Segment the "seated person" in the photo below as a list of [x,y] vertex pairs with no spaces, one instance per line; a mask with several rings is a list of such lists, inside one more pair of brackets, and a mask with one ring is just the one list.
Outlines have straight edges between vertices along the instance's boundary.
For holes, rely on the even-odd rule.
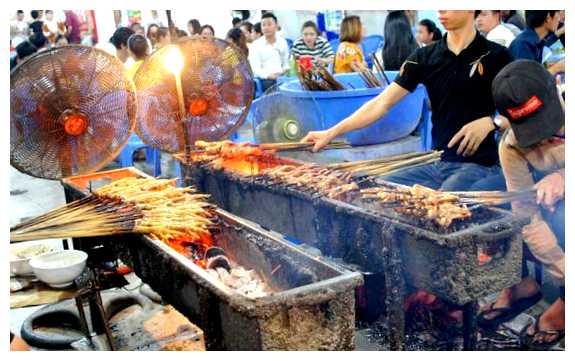
[[477,16],[476,21],[477,29],[488,39],[506,47],[509,47],[515,36],[512,31],[502,24],[501,19],[501,10],[477,10]]
[[328,41],[324,38],[320,36],[320,33],[316,25],[313,21],[306,21],[302,27],[302,36],[294,42],[292,49],[292,53],[296,61],[302,56],[312,56],[315,62],[324,65],[332,64],[334,60],[334,53]]
[[[560,11],[556,10],[525,10],[527,26],[526,29],[516,37],[510,45],[509,50],[514,59],[527,59],[534,60],[541,63],[543,60],[543,48],[551,42],[556,41],[561,34],[558,29],[560,18]],[[565,71],[565,66],[564,59],[552,65],[549,69],[552,75]],[[564,34],[564,27],[562,31]]]
[[[557,343],[565,336],[565,308],[564,293],[565,269],[564,238],[565,155],[564,130],[565,115],[561,97],[558,92],[553,78],[538,61],[518,60],[505,67],[495,79],[493,83],[494,100],[498,110],[509,119],[511,127],[503,136],[498,149],[508,191],[536,190],[536,198],[513,202],[512,207],[515,214],[529,216],[531,221],[522,231],[525,242],[534,257],[546,267],[549,274],[561,284],[561,296],[530,325],[522,333],[524,344],[536,349],[544,349]],[[520,283],[502,291],[496,301],[486,306],[482,311],[478,320],[481,327],[493,328],[513,318],[538,302],[541,297],[540,286],[531,278],[525,277]],[[542,173],[544,177],[536,183],[538,173]]]
[[348,16],[343,19],[340,28],[340,43],[336,53],[334,67],[334,73],[346,73],[353,72],[351,64],[355,62],[363,63],[365,66],[364,55],[361,46],[361,41],[363,37],[363,29],[361,21],[358,16]]
[[277,35],[277,19],[275,15],[271,13],[266,13],[262,15],[261,26],[263,36],[253,42],[250,48],[249,55],[249,61],[253,72],[255,76],[262,79],[262,85],[264,91],[275,84],[277,79],[289,71],[289,48],[286,40]]
[[442,37],[441,31],[433,21],[428,19],[422,19],[418,24],[416,36],[416,39],[419,45],[422,47],[430,44],[441,39]]
[[12,57],[10,61],[10,70],[11,70],[21,63],[27,58],[37,52],[38,50],[29,40],[25,40],[19,44],[16,48],[16,56]]

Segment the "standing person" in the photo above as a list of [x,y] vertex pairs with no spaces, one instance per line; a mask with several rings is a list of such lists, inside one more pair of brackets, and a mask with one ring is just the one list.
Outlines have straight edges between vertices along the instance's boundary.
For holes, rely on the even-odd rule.
[[18,10],[16,14],[16,19],[10,23],[10,33],[12,45],[15,49],[21,42],[25,41],[28,37],[30,32],[28,23],[24,19],[24,10]]
[[228,41],[234,44],[243,52],[246,57],[248,57],[249,53],[249,51],[245,34],[240,28],[233,28],[228,31],[226,38],[226,41]]
[[133,79],[135,74],[139,68],[143,63],[149,54],[149,46],[147,40],[143,35],[139,34],[133,34],[128,38],[127,43],[129,54],[135,62],[127,69],[128,76]]
[[73,44],[80,44],[82,40],[81,35],[81,24],[80,20],[74,11],[70,10],[65,10],[65,23],[67,31],[67,37],[68,43]]
[[[523,343],[534,349],[547,349],[561,340],[565,332],[565,255],[563,250],[565,246],[565,151],[564,128],[565,118],[564,107],[553,78],[540,63],[532,60],[517,60],[505,67],[493,82],[493,95],[497,109],[509,119],[511,127],[503,136],[499,146],[499,153],[508,191],[536,190],[536,198],[512,202],[513,214],[530,217],[530,223],[521,230],[524,241],[535,258],[546,267],[549,275],[561,284],[559,298],[537,318],[535,322],[522,332]],[[477,320],[483,328],[495,328],[502,323],[512,319],[538,302],[542,297],[539,285],[524,272],[524,277],[520,283],[503,290],[494,302],[485,306]]]
[[158,24],[153,23],[149,25],[148,26],[146,34],[146,37],[148,40],[151,49],[155,49],[156,47],[157,39],[157,35],[159,28]]
[[116,56],[122,63],[126,63],[129,57],[129,53],[127,41],[134,33],[134,31],[127,27],[121,27],[116,29],[109,41],[113,44],[116,49]]
[[360,44],[363,37],[363,30],[360,18],[354,15],[355,16],[348,16],[343,19],[340,28],[340,43],[336,53],[334,67],[334,73],[343,73],[354,72],[350,65],[354,62],[364,63],[364,55]]
[[501,10],[502,20],[504,23],[511,24],[518,28],[518,29],[522,31],[525,29],[526,25],[524,20],[522,16],[515,10]]
[[[516,59],[525,59],[534,60],[541,63],[543,59],[543,49],[547,43],[546,37],[555,33],[558,28],[560,18],[560,14],[558,10],[525,10],[527,26],[526,29],[519,35],[515,39],[508,48],[512,56]],[[548,69],[553,75],[564,70],[564,61],[560,61]]]
[[202,29],[200,22],[196,19],[192,19],[188,21],[187,25],[188,33],[191,35],[189,36],[199,35],[201,31],[201,27]]
[[31,13],[32,21],[29,25],[30,29],[31,29],[32,35],[36,34],[40,37],[45,38],[44,34],[43,33],[43,26],[44,22],[40,19],[40,11],[38,10],[32,10]]
[[411,31],[409,20],[403,11],[392,11],[387,15],[384,27],[384,46],[381,52],[381,58],[383,65],[386,70],[398,70],[409,55],[411,55],[418,47],[417,43]]
[[263,36],[263,33],[261,27],[261,22],[255,23],[251,34],[252,40],[252,42],[254,42],[258,39]]
[[249,45],[253,40],[252,41],[252,36],[253,24],[248,21],[243,21],[240,25],[240,29],[244,34],[245,37],[248,44]]
[[476,25],[478,30],[488,39],[506,47],[509,47],[511,43],[515,38],[514,33],[501,23],[501,10],[476,10]]
[[232,20],[232,26],[233,28],[237,28],[241,25],[242,21],[242,19],[237,17],[234,17]]
[[334,53],[328,41],[321,36],[316,24],[312,21],[306,21],[302,27],[302,36],[294,42],[291,51],[296,61],[302,56],[310,56],[314,58],[315,62],[324,65],[332,64],[334,60]]
[[171,36],[168,28],[166,27],[159,27],[158,31],[157,32],[157,41],[155,45],[155,49],[158,49],[170,44],[171,42]]
[[276,35],[277,27],[277,19],[275,15],[271,13],[266,13],[262,15],[261,25],[263,36],[254,41],[250,49],[249,61],[255,76],[262,79],[262,85],[265,90],[272,86],[276,83],[277,78],[286,73],[289,69],[289,50],[286,40]]
[[45,10],[45,20],[43,26],[43,34],[48,40],[51,44],[55,44],[57,39],[59,35],[61,35],[60,27],[58,26],[58,22],[54,19],[54,15],[52,10]]
[[212,38],[215,36],[215,32],[213,27],[211,25],[207,25],[207,24],[201,27],[200,35],[203,36],[210,38]]
[[441,39],[442,36],[441,31],[432,20],[426,19],[422,19],[418,24],[416,36],[416,40],[420,46],[425,46],[430,44]]
[[389,181],[407,185],[420,184],[436,189],[451,190],[466,190],[477,181],[500,172],[494,131],[497,127],[494,121],[495,110],[491,90],[491,82],[499,71],[512,60],[506,48],[487,40],[477,32],[474,26],[474,11],[439,11],[439,20],[448,33],[441,40],[413,52],[401,67],[399,76],[375,98],[365,104],[353,114],[327,130],[310,132],[302,141],[314,141],[314,151],[318,151],[335,138],[350,131],[368,126],[383,116],[398,102],[422,82],[426,87],[433,111],[432,116],[432,141],[434,149],[443,151],[441,160],[431,164],[410,168],[387,177]]

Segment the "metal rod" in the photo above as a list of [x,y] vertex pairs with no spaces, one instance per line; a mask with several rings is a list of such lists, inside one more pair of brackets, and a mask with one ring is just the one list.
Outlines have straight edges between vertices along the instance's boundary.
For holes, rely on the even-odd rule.
[[477,320],[476,316],[478,309],[478,305],[477,301],[473,301],[468,303],[463,306],[463,344],[464,350],[471,351],[476,349],[477,345]]

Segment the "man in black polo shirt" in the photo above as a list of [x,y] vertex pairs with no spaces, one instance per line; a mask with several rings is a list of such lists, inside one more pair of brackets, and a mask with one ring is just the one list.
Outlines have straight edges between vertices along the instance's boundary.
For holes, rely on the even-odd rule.
[[417,183],[436,189],[451,190],[467,190],[477,181],[500,173],[494,130],[498,127],[494,122],[495,109],[490,84],[499,71],[513,59],[505,48],[486,39],[477,32],[474,26],[474,11],[439,11],[439,20],[447,31],[443,39],[413,52],[401,67],[399,76],[379,95],[365,104],[353,114],[331,128],[324,131],[311,132],[302,140],[315,142],[314,152],[321,149],[334,138],[349,131],[367,126],[386,114],[388,110],[421,83],[426,86],[432,106],[432,140],[434,149],[443,150],[442,161],[401,171],[385,178],[390,181],[410,185]]

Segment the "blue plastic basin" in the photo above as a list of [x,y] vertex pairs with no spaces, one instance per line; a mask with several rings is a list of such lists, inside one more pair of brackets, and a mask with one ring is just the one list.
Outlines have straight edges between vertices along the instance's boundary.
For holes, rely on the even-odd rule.
[[[279,89],[286,96],[296,98],[301,107],[309,107],[315,102],[320,109],[319,115],[314,112],[309,114],[309,122],[315,124],[323,124],[326,129],[336,124],[353,113],[365,103],[381,93],[382,88],[366,88],[364,82],[357,73],[335,74],[336,79],[345,86],[347,90],[335,91],[311,91],[303,90],[298,80],[292,80],[281,85]],[[365,128],[347,133],[344,138],[353,145],[365,145],[385,143],[403,138],[415,130],[421,117],[425,95],[425,89],[423,85],[419,85],[413,93],[409,94],[391,109],[388,113],[373,124]],[[387,71],[386,74],[391,82],[397,75],[398,71]],[[324,119],[314,119],[318,116]]]

